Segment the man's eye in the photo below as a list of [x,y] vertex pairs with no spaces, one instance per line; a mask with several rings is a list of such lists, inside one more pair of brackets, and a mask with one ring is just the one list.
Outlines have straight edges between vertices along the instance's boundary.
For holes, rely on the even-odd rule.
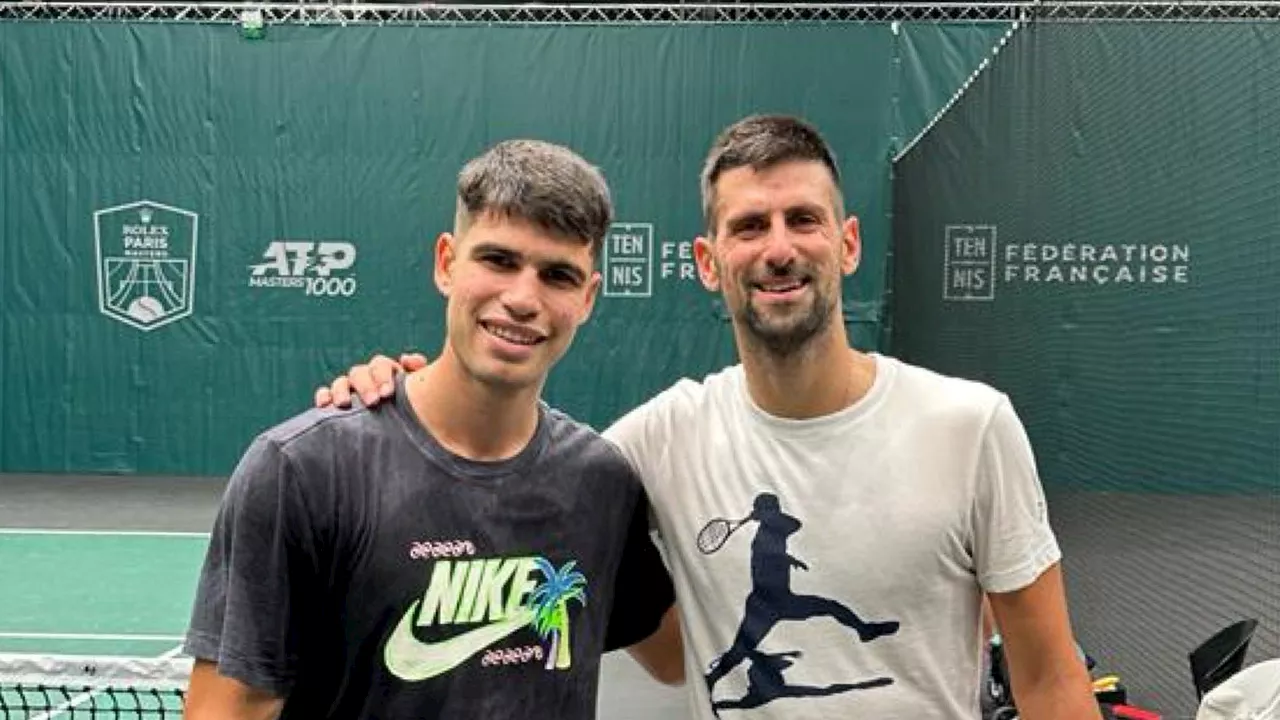
[[482,255],[481,261],[498,268],[509,269],[515,266],[514,261],[508,256],[498,254]]
[[576,286],[578,282],[577,278],[574,274],[567,271],[559,270],[553,270],[545,273],[545,277],[548,282],[554,285],[561,286]]

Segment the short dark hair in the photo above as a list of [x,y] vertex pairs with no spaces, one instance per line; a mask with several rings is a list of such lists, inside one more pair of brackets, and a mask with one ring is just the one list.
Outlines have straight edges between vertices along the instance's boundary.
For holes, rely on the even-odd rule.
[[[705,161],[701,176],[701,191],[704,220],[709,233],[714,231],[715,217],[715,185],[722,173],[736,168],[748,166],[758,171],[789,161],[820,161],[830,172],[838,190],[840,182],[840,175],[834,153],[820,133],[813,125],[799,118],[782,115],[753,115],[738,121],[721,132],[715,140]],[[843,214],[842,200],[838,191],[836,197],[838,213]]]
[[526,221],[557,236],[578,240],[591,245],[593,256],[598,255],[613,218],[614,212],[609,188],[600,171],[576,153],[562,146],[538,140],[517,139],[500,142],[467,163],[458,174],[456,231],[462,232],[476,219],[486,214]]

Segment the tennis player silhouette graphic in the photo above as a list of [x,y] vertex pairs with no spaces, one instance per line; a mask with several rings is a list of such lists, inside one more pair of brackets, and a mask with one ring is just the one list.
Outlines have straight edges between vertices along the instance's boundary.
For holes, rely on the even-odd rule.
[[[863,643],[896,633],[900,624],[896,621],[866,622],[841,603],[822,597],[794,594],[790,587],[790,574],[793,568],[808,570],[808,565],[786,552],[787,539],[803,526],[799,520],[782,512],[777,496],[762,492],[755,498],[751,515],[733,523],[720,519],[711,521],[699,534],[698,544],[702,552],[709,554],[720,549],[730,535],[747,522],[754,520],[759,526],[751,547],[751,575],[753,586],[746,600],[744,616],[732,646],[713,662],[705,679],[717,718],[720,710],[758,707],[780,698],[817,697],[892,684],[892,678],[884,677],[856,683],[844,683],[821,687],[788,684],[782,674],[801,654],[799,650],[772,654],[759,652],[758,647],[775,625],[784,620],[798,621],[818,617],[830,617],[855,631]],[[714,688],[719,681],[744,661],[750,661],[747,694],[736,700],[714,701]]]

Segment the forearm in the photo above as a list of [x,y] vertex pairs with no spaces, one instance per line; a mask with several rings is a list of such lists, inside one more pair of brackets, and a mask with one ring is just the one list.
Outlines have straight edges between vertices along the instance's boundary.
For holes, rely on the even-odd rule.
[[1102,720],[1102,714],[1095,698],[1087,671],[1081,663],[1065,664],[1057,669],[1046,669],[1026,677],[1013,676],[1012,681],[1014,698],[1021,720]]
[[274,720],[278,718],[283,706],[283,699],[246,685],[236,680],[220,675],[215,664],[205,661],[195,661],[184,708],[184,720]]
[[677,607],[673,606],[664,616],[657,630],[646,639],[628,648],[629,653],[635,661],[643,667],[651,677],[663,684],[678,686],[685,682],[684,654]]

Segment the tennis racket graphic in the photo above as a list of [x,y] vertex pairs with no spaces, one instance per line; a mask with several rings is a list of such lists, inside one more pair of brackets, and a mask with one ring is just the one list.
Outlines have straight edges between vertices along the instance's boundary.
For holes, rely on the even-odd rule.
[[697,547],[705,554],[711,554],[719,550],[724,544],[732,533],[750,519],[749,516],[740,520],[732,521],[721,518],[716,518],[708,522],[700,531],[697,537]]

